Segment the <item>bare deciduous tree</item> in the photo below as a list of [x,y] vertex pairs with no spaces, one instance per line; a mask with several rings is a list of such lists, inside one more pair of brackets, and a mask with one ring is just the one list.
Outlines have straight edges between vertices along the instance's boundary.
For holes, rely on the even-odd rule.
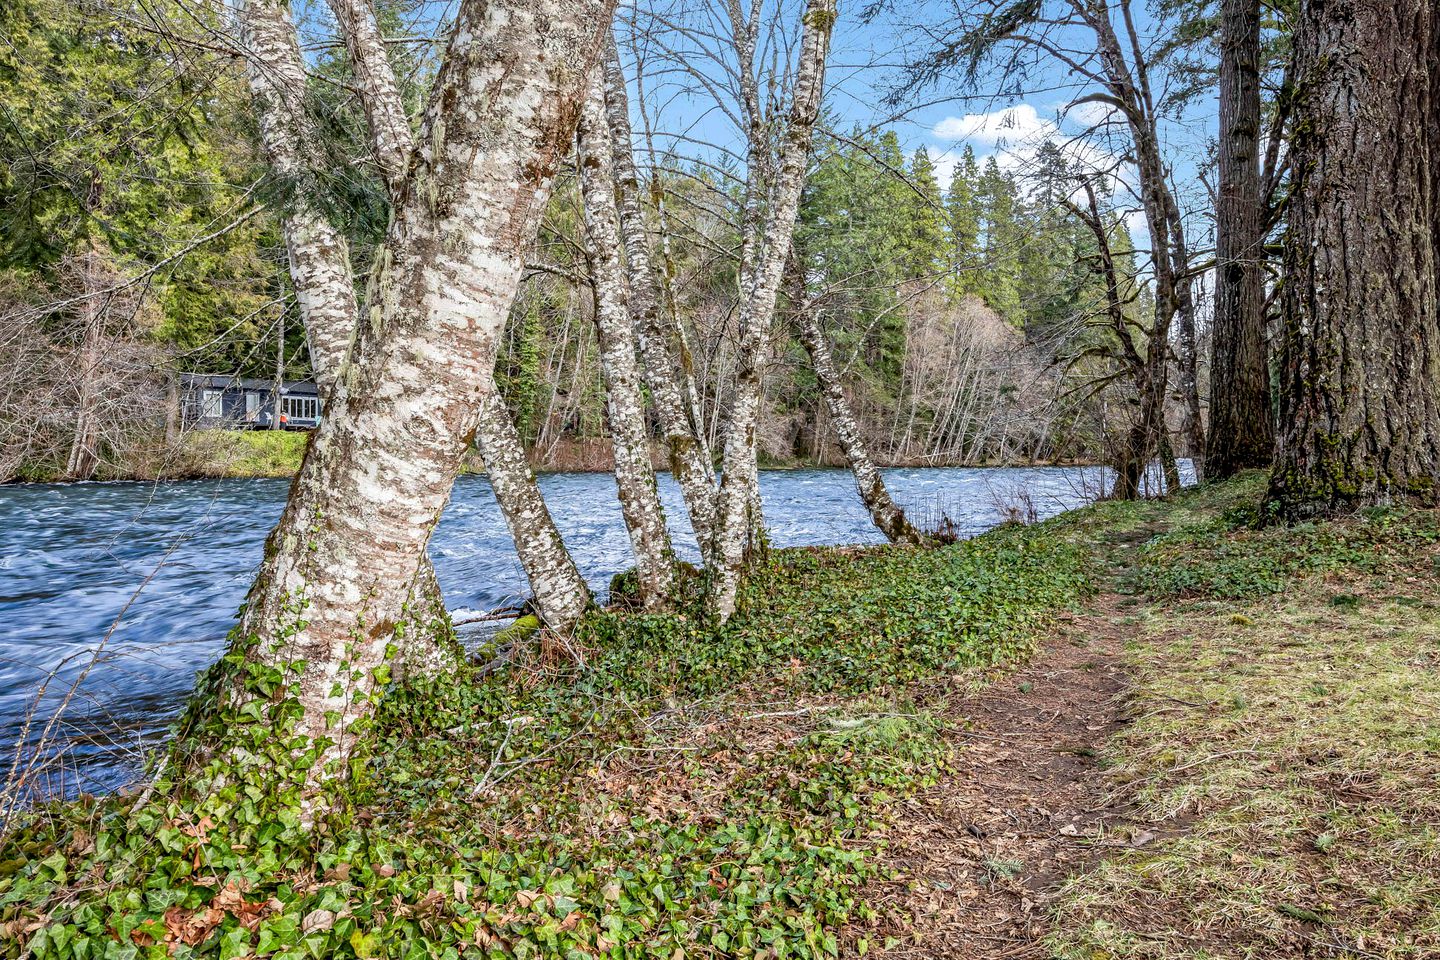
[[679,319],[663,309],[660,284],[652,261],[641,202],[639,178],[633,158],[628,92],[614,40],[607,45],[605,60],[605,106],[614,145],[613,167],[621,233],[627,262],[629,306],[635,320],[646,379],[665,438],[672,474],[681,488],[698,543],[706,553],[712,549],[716,494],[710,448],[694,416],[699,401],[692,395],[692,372],[683,368],[690,360]]
[[779,287],[790,248],[810,151],[811,137],[820,108],[831,33],[837,15],[834,0],[809,0],[803,18],[802,38],[790,94],[790,106],[773,175],[768,175],[772,145],[762,118],[753,70],[755,34],[758,30],[758,3],[746,20],[737,0],[731,0],[730,10],[741,70],[740,81],[748,131],[747,152],[749,176],[741,230],[741,301],[738,319],[741,341],[725,441],[716,533],[720,569],[716,571],[714,606],[721,619],[733,613],[746,552],[757,530],[759,505],[755,433]]
[[590,268],[595,301],[594,314],[606,395],[607,414],[614,453],[614,471],[621,508],[636,560],[640,596],[647,609],[662,606],[670,600],[674,576],[673,553],[651,461],[636,348],[636,332],[627,302],[618,214],[615,201],[613,155],[609,121],[606,115],[603,71],[597,69],[583,102],[577,132],[577,158]]

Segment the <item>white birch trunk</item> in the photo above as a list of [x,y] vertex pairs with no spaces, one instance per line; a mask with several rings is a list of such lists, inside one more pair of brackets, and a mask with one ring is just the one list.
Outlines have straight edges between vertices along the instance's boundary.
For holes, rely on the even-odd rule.
[[[396,207],[368,287],[368,310],[339,376],[345,385],[315,435],[249,596],[231,649],[245,661],[231,669],[227,690],[214,689],[214,708],[192,711],[192,735],[217,739],[233,764],[266,782],[314,788],[345,770],[384,677],[386,662],[431,530],[448,496],[487,391],[498,342],[559,163],[569,149],[577,105],[613,11],[614,0],[468,0],[462,3],[424,119],[404,202]],[[279,734],[288,738],[291,769],[249,751]],[[266,697],[251,689],[254,669],[280,669],[284,684]]]
[[373,155],[392,202],[406,183],[410,156],[413,150],[413,137],[403,101],[379,28],[371,0],[328,0],[347,48],[355,84],[366,120]]
[[534,595],[537,615],[549,629],[568,634],[588,608],[591,600],[589,589],[564,545],[541,494],[513,420],[493,382],[493,369],[478,388],[481,395],[474,432],[489,480]]
[[605,385],[607,418],[614,450],[615,474],[621,508],[634,553],[642,603],[653,610],[670,602],[674,576],[673,553],[659,497],[645,429],[645,408],[636,353],[636,334],[627,304],[612,162],[613,153],[601,70],[597,69],[583,104],[577,132],[578,163],[595,305],[594,311],[603,380]]
[[[758,487],[755,443],[765,358],[768,353],[779,286],[790,247],[809,154],[811,136],[822,99],[825,63],[836,13],[834,0],[807,0],[798,67],[778,169],[768,204],[765,229],[751,228],[750,247],[742,253],[755,265],[741,274],[747,278],[740,311],[741,348],[723,459],[723,471],[717,519],[717,552],[721,559],[713,600],[716,614],[725,620],[734,612],[737,592],[758,499]],[[759,154],[752,141],[750,154]]]
[[309,159],[315,156],[316,134],[304,110],[306,73],[288,3],[283,0],[236,0],[235,9],[241,44],[247,58],[247,79],[257,110],[262,148],[276,176],[298,188],[282,222],[291,274],[320,395],[327,396],[348,350],[357,308],[347,242],[304,194],[311,170]]
[[[552,630],[568,634],[590,603],[588,587],[567,552],[526,459],[522,440],[498,393],[491,371],[479,386],[495,394],[485,399],[474,430],[496,498],[509,528],[542,620]],[[392,208],[402,205],[414,142],[394,74],[381,37],[370,0],[329,0],[345,39],[369,131],[371,150],[385,179]]]
[[605,109],[613,144],[613,169],[620,231],[628,264],[628,302],[637,330],[645,376],[665,438],[671,472],[682,491],[696,537],[705,552],[712,546],[717,493],[710,450],[693,418],[693,407],[682,394],[682,372],[678,369],[671,345],[683,348],[678,319],[662,311],[660,288],[650,252],[639,194],[639,179],[632,152],[628,95],[618,53],[612,38],[607,44],[604,61]]
[[[305,70],[288,5],[270,0],[241,0],[236,11],[247,53],[251,88],[259,116],[263,149],[277,175],[302,180],[318,149],[317,134],[303,108]],[[329,407],[338,372],[350,347],[357,311],[348,246],[338,232],[302,194],[295,197],[284,220],[292,276],[318,389]],[[461,652],[453,637],[436,574],[427,552],[422,557],[399,646],[396,675],[429,676],[453,665]],[[363,41],[350,47],[358,79],[387,83],[394,98],[393,109],[379,108],[378,113],[404,115],[389,64],[366,2],[357,0],[351,6],[352,19],[343,17],[337,0],[337,13],[348,40],[355,29]],[[361,91],[377,156],[411,150],[408,121],[400,134],[377,134],[370,102],[379,99],[367,85]],[[277,369],[273,428],[280,429],[280,373]],[[380,46],[378,55],[365,48],[366,39]],[[395,184],[387,180],[387,188],[394,192]]]
[[810,356],[834,431],[854,478],[859,495],[877,528],[893,543],[916,545],[924,543],[924,537],[909,521],[904,512],[893,500],[864,443],[860,428],[851,411],[825,335],[810,304],[797,300],[796,323],[802,342]]

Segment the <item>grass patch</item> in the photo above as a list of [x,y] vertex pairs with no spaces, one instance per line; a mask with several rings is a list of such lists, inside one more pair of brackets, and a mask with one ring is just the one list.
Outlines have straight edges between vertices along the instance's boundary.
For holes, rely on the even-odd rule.
[[596,614],[577,638],[588,664],[580,669],[541,642],[498,673],[470,667],[433,688],[395,691],[379,711],[372,752],[321,831],[301,832],[293,810],[233,784],[182,799],[86,801],[37,812],[0,850],[0,956],[54,958],[163,957],[666,957],[684,956],[819,957],[867,949],[862,937],[838,943],[841,927],[871,915],[859,892],[876,869],[872,853],[900,799],[942,774],[947,756],[937,721],[910,683],[947,671],[1008,660],[1027,650],[1054,610],[1077,600],[1087,588],[1086,558],[1080,549],[1020,530],[934,550],[778,551],[745,587],[740,614],[718,632],[696,617]]
[[1417,958],[1440,955],[1440,642],[1433,547],[1437,519],[1431,511],[1374,510],[1329,524],[1253,529],[1239,511],[1214,503],[1149,541],[1122,581],[1156,600],[1138,611],[1142,632],[1131,648],[1136,684],[1133,721],[1106,753],[1120,794],[1160,840],[1102,862],[1066,886],[1050,945],[1056,955],[1070,960],[1307,956]]
[[309,436],[308,431],[267,430],[247,431],[196,430],[185,436],[183,454],[198,475],[233,478],[261,477],[290,477],[298,473]]

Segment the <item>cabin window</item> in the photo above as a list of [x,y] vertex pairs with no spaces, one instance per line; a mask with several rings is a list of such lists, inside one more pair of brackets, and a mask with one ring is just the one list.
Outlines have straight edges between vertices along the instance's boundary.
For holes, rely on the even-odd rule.
[[217,389],[203,389],[201,395],[201,402],[199,415],[201,419],[220,419],[223,414],[223,399],[224,391]]
[[245,414],[247,421],[254,421],[259,413],[260,407],[261,396],[258,392],[250,391],[245,394]]
[[319,408],[318,399],[314,397],[298,396],[289,396],[284,399],[284,412],[287,418],[293,420],[313,420],[318,418]]

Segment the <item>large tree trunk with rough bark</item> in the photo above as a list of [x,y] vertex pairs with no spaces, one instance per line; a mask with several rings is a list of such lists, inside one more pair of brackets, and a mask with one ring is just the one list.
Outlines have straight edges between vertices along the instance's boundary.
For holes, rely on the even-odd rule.
[[1224,479],[1243,469],[1267,466],[1271,461],[1274,443],[1269,370],[1265,333],[1264,245],[1267,197],[1262,195],[1259,142],[1261,118],[1260,71],[1260,3],[1256,0],[1223,0],[1221,9],[1219,87],[1219,186],[1216,208],[1216,285],[1212,343],[1209,433],[1206,454],[1206,473],[1212,479]]
[[589,266],[594,294],[594,314],[606,400],[607,419],[614,453],[614,471],[622,513],[635,555],[640,598],[645,607],[654,609],[670,602],[674,576],[673,553],[660,500],[647,437],[645,407],[636,352],[636,335],[627,303],[618,214],[615,201],[612,142],[606,111],[603,72],[598,69],[583,104],[577,134],[577,153]]
[[[497,393],[483,403],[475,432],[494,494],[516,544],[517,553],[534,595],[536,611],[549,629],[568,634],[590,603],[588,587],[569,556],[525,456],[523,443],[499,395],[492,375],[486,376],[480,386]],[[370,0],[328,0],[343,34],[355,75],[355,84],[367,119],[371,149],[385,182],[392,207],[403,203],[414,142],[397,83],[378,28]],[[427,564],[422,567],[421,580],[431,576]]]
[[309,197],[313,176],[312,160],[316,155],[316,133],[305,111],[306,73],[288,3],[283,0],[236,0],[235,9],[241,45],[246,57],[249,87],[256,106],[262,148],[275,176],[289,187],[290,201],[282,220],[291,273],[317,385],[323,396],[329,393],[349,346],[357,308],[347,242]]
[[1440,94],[1435,62],[1437,14],[1429,0],[1312,0],[1303,4],[1296,36],[1296,102],[1292,184],[1281,299],[1282,336],[1281,415],[1271,493],[1284,517],[1299,518],[1409,494],[1433,501],[1440,467],[1440,316],[1437,289],[1436,185],[1432,181],[1440,137],[1436,101]]
[[[305,69],[288,5],[272,0],[247,0],[236,7],[265,154],[276,174],[291,181],[294,195],[283,220],[291,272],[317,384],[327,405],[333,403],[338,372],[349,349],[358,310],[347,243],[306,194],[312,165],[318,155],[318,134],[304,108]],[[435,571],[427,553],[422,555],[398,648],[397,675],[423,676],[453,664],[459,654]],[[382,45],[378,57],[363,44],[351,44],[351,56],[366,63],[356,66],[357,79],[396,86]],[[336,12],[349,38],[352,30],[380,44],[379,32],[369,18],[369,5],[357,0],[343,16],[338,1]],[[409,127],[403,129],[404,141],[377,133],[370,86],[363,86],[361,99],[366,105],[376,154],[409,149]],[[281,428],[280,372],[277,368],[273,428]],[[283,354],[283,319],[279,347]],[[387,180],[387,187],[393,191],[397,184]]]
[[712,548],[717,491],[710,450],[699,424],[692,417],[693,405],[685,398],[686,375],[679,363],[688,361],[677,317],[663,311],[660,285],[651,256],[640,198],[639,179],[632,152],[628,96],[618,53],[612,38],[607,45],[604,62],[605,106],[613,142],[613,167],[620,228],[628,269],[628,302],[638,335],[644,374],[665,439],[671,472],[683,494],[692,526],[704,555]]
[[[748,545],[755,541],[759,502],[756,451],[756,428],[762,393],[765,359],[768,354],[779,287],[789,252],[809,155],[811,137],[822,99],[825,64],[836,13],[835,0],[808,0],[790,109],[773,183],[767,176],[758,180],[769,184],[762,228],[759,197],[747,201],[742,236],[740,329],[742,340],[722,461],[723,473],[717,510],[716,551],[721,563],[715,575],[713,606],[718,617],[727,618],[733,613]],[[752,129],[748,151],[752,170],[770,150],[762,129]]]
[[368,312],[339,376],[345,386],[315,434],[251,591],[227,656],[209,676],[187,721],[185,744],[225,752],[229,777],[253,777],[280,791],[291,785],[313,791],[332,777],[344,777],[386,676],[390,651],[430,532],[439,517],[475,426],[502,329],[556,172],[571,142],[578,103],[610,19],[614,0],[469,0],[462,4],[424,117],[404,201],[396,206],[367,291]]

